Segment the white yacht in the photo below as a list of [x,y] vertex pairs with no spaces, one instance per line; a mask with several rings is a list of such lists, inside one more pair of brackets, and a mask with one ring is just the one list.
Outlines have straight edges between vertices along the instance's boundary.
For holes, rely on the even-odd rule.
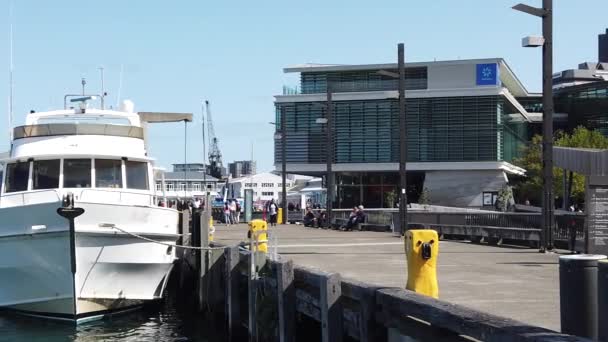
[[[132,309],[148,301],[161,298],[175,257],[175,248],[143,240],[125,232],[133,233],[168,244],[175,244],[178,238],[178,211],[156,205],[161,196],[155,193],[153,160],[148,156],[145,138],[147,122],[191,121],[192,114],[148,113],[134,113],[132,104],[127,103],[118,110],[88,109],[86,102],[93,97],[82,97],[79,108],[28,114],[25,125],[15,128],[9,156],[0,161],[4,170],[0,198],[0,307],[32,315],[56,318],[77,322],[99,318],[110,313]],[[85,213],[75,219],[74,234],[70,234],[69,221],[58,214],[63,198],[70,193],[73,197],[74,207],[83,208]],[[70,244],[75,244],[75,253],[71,252]]]

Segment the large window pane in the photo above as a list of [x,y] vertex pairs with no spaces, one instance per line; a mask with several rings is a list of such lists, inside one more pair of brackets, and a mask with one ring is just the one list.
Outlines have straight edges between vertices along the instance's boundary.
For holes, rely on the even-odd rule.
[[64,167],[63,171],[64,175],[64,188],[74,188],[91,187],[91,159],[64,159]]
[[126,168],[127,188],[134,189],[148,190],[147,162],[127,161],[125,163]]
[[122,162],[121,160],[99,159],[95,159],[95,179],[96,181],[95,186],[101,188],[122,188],[122,167],[121,169]]
[[46,189],[52,189],[59,188],[60,160],[41,160],[33,162],[33,190]]
[[363,200],[365,207],[370,208],[382,208],[382,188],[379,186],[363,186]]
[[6,169],[6,177],[5,192],[9,193],[10,192],[25,191],[27,190],[29,174],[29,162],[23,162],[17,163],[7,164]]
[[339,208],[351,208],[357,205],[361,205],[360,192],[360,186],[341,186],[338,188],[339,194]]

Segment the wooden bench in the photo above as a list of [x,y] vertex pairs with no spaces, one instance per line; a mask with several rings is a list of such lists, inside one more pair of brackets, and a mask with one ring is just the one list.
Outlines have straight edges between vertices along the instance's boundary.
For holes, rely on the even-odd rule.
[[391,231],[391,227],[390,225],[386,225],[370,223],[359,223],[357,226],[357,230],[362,231],[367,231],[386,232]]

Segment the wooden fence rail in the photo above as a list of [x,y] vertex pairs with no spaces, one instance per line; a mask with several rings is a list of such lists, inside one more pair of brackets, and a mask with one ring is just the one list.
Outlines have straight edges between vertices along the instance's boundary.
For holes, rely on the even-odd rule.
[[[292,342],[305,337],[311,340],[339,342],[347,338],[359,341],[388,341],[389,332],[412,337],[424,341],[464,341],[471,338],[483,341],[588,341],[582,338],[567,335],[513,320],[496,316],[421,295],[399,288],[385,288],[366,283],[344,279],[338,274],[298,266],[287,260],[272,261],[268,259],[260,270],[258,280],[250,281],[250,252],[236,247],[227,247],[223,252],[204,259],[221,266],[209,265],[202,280],[207,292],[209,307],[216,315],[222,315],[226,323],[231,341],[243,341],[247,330],[256,332],[259,341],[271,341]],[[254,315],[248,316],[247,311],[251,309],[249,302],[254,304]]]

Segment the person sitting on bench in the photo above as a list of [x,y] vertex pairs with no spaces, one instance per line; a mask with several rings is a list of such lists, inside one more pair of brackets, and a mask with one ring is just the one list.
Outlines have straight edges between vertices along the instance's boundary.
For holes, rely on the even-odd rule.
[[359,205],[357,213],[357,223],[365,223],[367,219],[366,214],[365,214],[363,205]]
[[359,211],[358,207],[354,207],[350,215],[348,220],[345,225],[340,228],[343,230],[352,230],[352,227],[356,225],[358,222],[358,211]]
[[303,219],[304,226],[307,227],[314,227],[316,224],[317,219],[309,206],[306,211],[306,213]]

